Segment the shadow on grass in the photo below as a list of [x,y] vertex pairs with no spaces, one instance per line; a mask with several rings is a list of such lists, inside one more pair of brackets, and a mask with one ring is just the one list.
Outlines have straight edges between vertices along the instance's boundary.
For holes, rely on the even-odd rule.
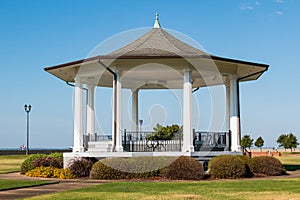
[[283,164],[283,167],[288,171],[293,171],[300,170],[300,165],[295,165],[287,164]]

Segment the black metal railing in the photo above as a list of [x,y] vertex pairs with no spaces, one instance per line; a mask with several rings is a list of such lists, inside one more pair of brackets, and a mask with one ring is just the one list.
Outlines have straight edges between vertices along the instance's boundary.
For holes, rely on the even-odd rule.
[[[127,131],[125,128],[122,139],[122,143],[124,151],[131,152],[157,152],[170,151],[172,152],[177,151],[181,151],[182,147],[182,133],[178,133],[174,139],[170,140],[150,140],[146,137],[154,132],[143,132]],[[193,131],[193,145],[195,151],[228,151],[230,146],[231,142],[230,132],[209,132]],[[112,135],[106,135],[94,133],[93,138],[91,134],[83,136],[83,145],[86,150],[88,149],[88,141],[112,141]]]
[[194,130],[194,138],[193,143],[195,152],[196,151],[209,151],[207,150],[220,151],[229,150],[230,142],[230,132],[201,132],[199,131],[195,132]]
[[[146,136],[153,133],[151,132],[137,132],[124,130],[122,141],[124,151],[131,152],[151,152],[174,151],[181,151],[182,145],[182,135],[180,132],[173,140],[148,140]],[[194,151],[222,151],[229,150],[230,142],[230,132],[207,132],[193,131],[194,138],[193,139]]]
[[180,136],[178,136],[171,140],[148,140],[146,136],[152,134],[152,132],[140,132],[128,131],[124,130],[123,141],[122,139],[123,144],[123,148],[125,151],[132,152],[153,152],[174,151],[181,151],[182,139]]

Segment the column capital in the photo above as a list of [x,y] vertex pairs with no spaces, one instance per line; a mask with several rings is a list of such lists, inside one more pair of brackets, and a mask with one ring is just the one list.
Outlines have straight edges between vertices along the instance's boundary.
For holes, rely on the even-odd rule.
[[75,83],[78,82],[78,83],[82,83],[83,80],[82,77],[80,77],[76,76],[74,79]]
[[184,82],[187,82],[192,83],[192,79],[191,70],[190,68],[185,68],[184,71]]
[[185,67],[183,70],[184,73],[187,73],[192,71],[190,67]]
[[117,75],[118,76],[122,76],[123,70],[117,68],[117,69],[114,70],[114,71]]
[[239,77],[236,75],[232,74],[228,76],[229,81],[232,80],[237,80]]
[[131,91],[132,93],[137,92],[138,93],[139,92],[139,88],[131,88]]
[[86,85],[94,86],[94,88],[97,84],[97,77],[85,77],[80,79],[82,79],[82,82],[83,80]]
[[88,89],[88,90],[93,89],[97,86],[94,84],[87,83],[86,85]]

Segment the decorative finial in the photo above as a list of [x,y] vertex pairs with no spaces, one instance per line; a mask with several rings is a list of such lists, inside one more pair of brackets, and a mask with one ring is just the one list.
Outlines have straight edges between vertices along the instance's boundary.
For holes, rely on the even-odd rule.
[[160,14],[156,13],[156,18],[153,28],[161,28],[158,17],[159,15]]

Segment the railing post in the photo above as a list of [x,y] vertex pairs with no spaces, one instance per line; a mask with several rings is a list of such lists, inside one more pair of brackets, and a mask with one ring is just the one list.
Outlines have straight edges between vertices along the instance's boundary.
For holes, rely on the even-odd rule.
[[126,129],[124,129],[124,137],[123,135],[124,139],[122,140],[124,140],[123,144],[123,148],[126,150],[127,150],[126,139]]
[[196,138],[195,129],[192,129],[193,133],[193,145],[195,148],[195,144]]
[[179,136],[179,151],[183,150],[182,149],[182,143],[183,135],[183,131]]
[[[130,134],[129,137],[129,152],[133,152],[134,150],[134,140],[132,138],[132,134]],[[131,144],[131,145],[130,146],[130,144]]]
[[228,135],[229,140],[228,141],[228,150],[231,151],[231,144],[232,146],[231,141],[231,130],[229,130]]

